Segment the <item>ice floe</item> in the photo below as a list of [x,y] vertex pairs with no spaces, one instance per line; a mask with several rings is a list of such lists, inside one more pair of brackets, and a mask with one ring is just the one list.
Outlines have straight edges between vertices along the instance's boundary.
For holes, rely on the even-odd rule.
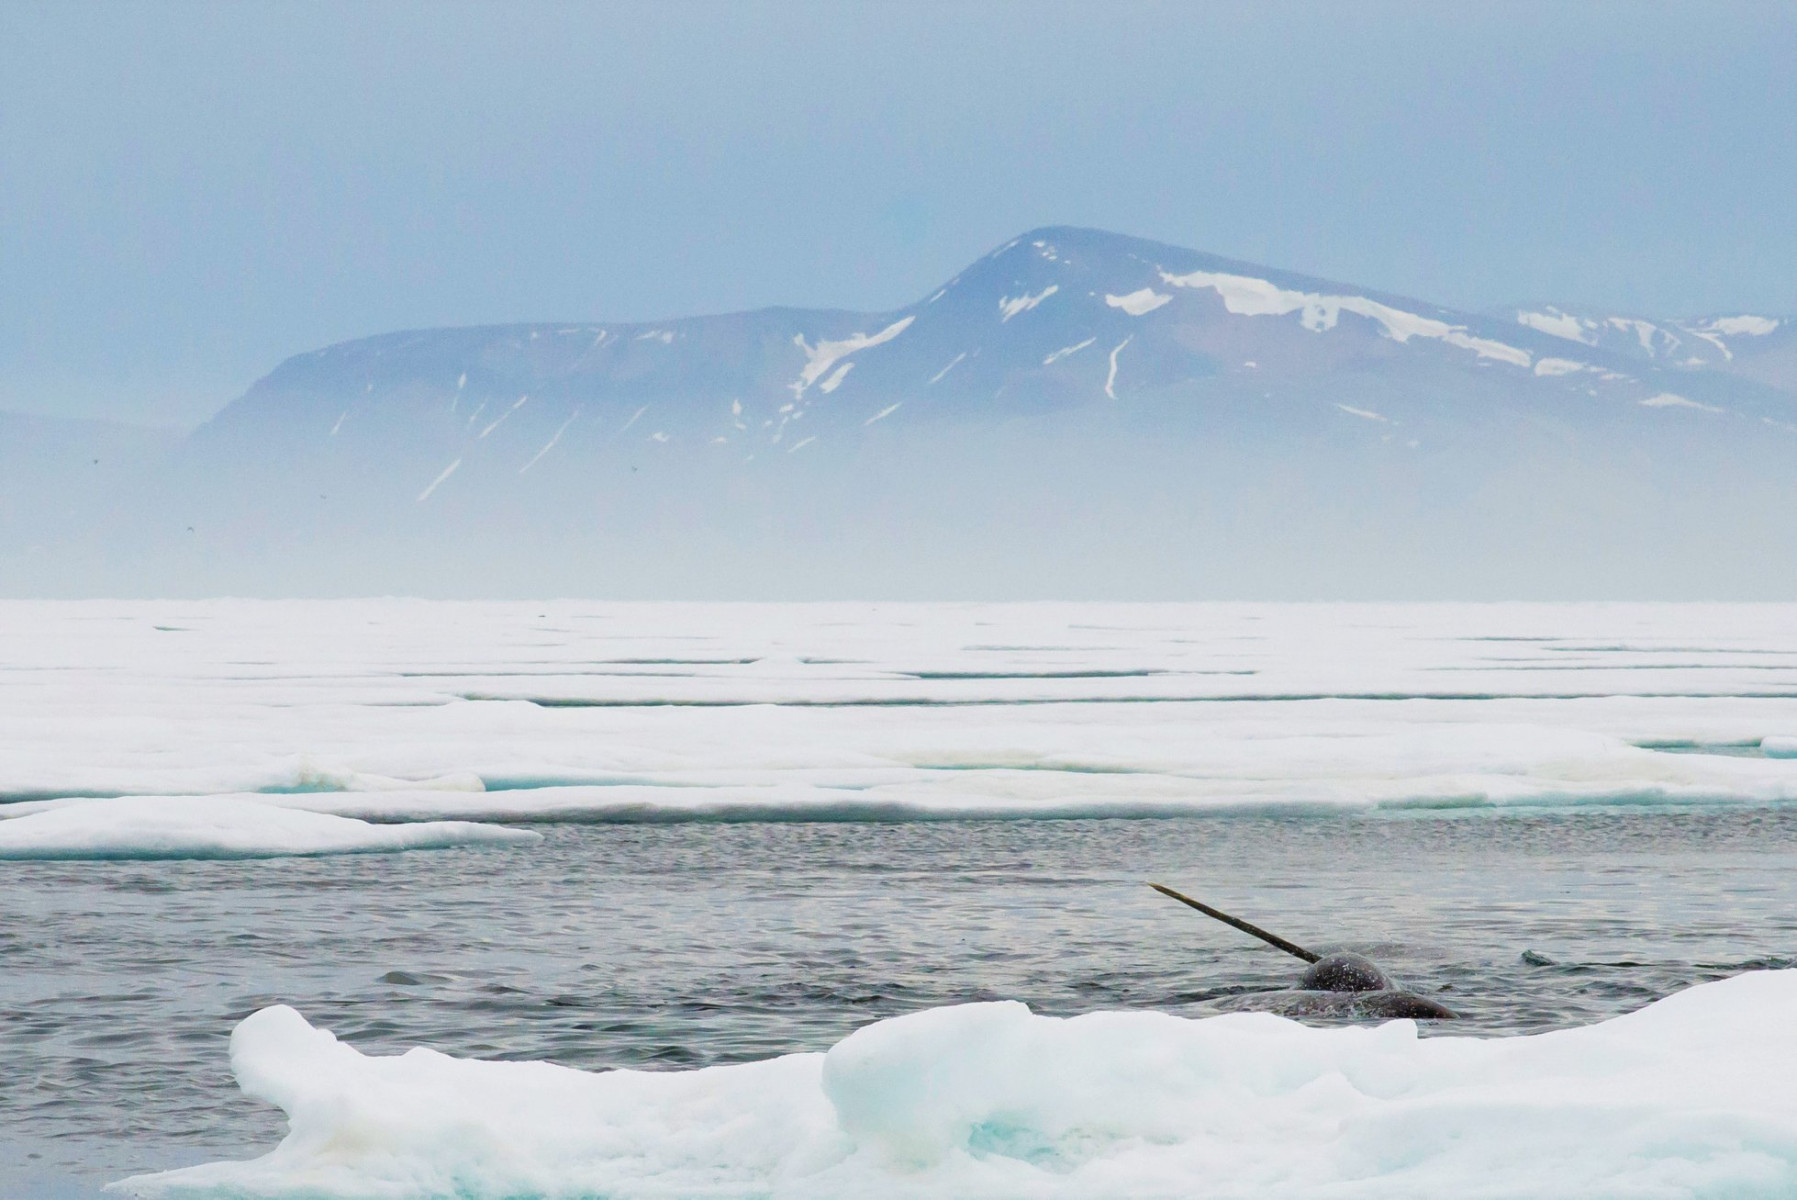
[[1323,1195],[1346,1198],[1774,1196],[1797,1188],[1796,972],[1753,973],[1691,989],[1600,1025],[1511,1038],[1427,1037],[1405,1019],[1375,1027],[1311,1028],[1265,1013],[1189,1019],[1150,1012],[1101,1012],[1062,1020],[1003,1001],[922,1011],[863,1027],[827,1051],[686,1072],[584,1072],[540,1062],[469,1062],[421,1048],[396,1057],[366,1057],[285,1007],[266,1008],[241,1021],[230,1041],[231,1065],[244,1092],[287,1113],[288,1135],[266,1156],[136,1177],[113,1186],[144,1197],[705,1196],[1086,1197]]
[[1797,762],[1779,751],[1797,731],[1797,605],[667,605],[584,602],[478,603],[371,601],[4,602],[0,612],[0,815],[69,796],[218,796],[381,821],[438,819],[721,820],[1175,815],[1226,811],[1797,803]]
[[0,859],[226,859],[380,852],[540,840],[540,834],[490,824],[434,821],[399,825],[379,825],[352,818],[271,805],[250,797],[166,797],[94,799],[63,802],[0,821]]

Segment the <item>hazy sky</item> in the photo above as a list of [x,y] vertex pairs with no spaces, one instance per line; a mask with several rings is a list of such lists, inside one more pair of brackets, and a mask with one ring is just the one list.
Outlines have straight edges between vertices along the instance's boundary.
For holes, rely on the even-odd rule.
[[292,352],[392,328],[534,319],[643,319],[779,304],[886,308],[909,302],[1015,232],[1048,222],[1095,225],[1472,308],[1540,298],[1666,315],[1722,310],[1797,312],[1797,5],[1720,3],[1234,4],[771,3],[497,4],[29,4],[0,0],[0,408],[187,424],[203,419]]

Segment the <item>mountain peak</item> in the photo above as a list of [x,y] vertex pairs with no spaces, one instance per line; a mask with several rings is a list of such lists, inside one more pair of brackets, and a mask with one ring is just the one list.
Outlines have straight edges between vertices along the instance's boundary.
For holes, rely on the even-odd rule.
[[[788,552],[748,531],[814,524],[841,550],[927,572],[924,560],[872,548],[870,528],[1036,571],[974,533],[987,524],[1055,556],[1015,520],[1065,511],[1069,487],[1081,495],[1080,513],[1105,512],[1087,556],[1145,576],[1104,548],[1127,525],[1170,545],[1252,494],[1276,477],[1326,510],[1370,480],[1428,503],[1404,515],[1381,493],[1362,500],[1387,528],[1461,511],[1447,497],[1488,486],[1493,520],[1522,521],[1541,493],[1506,491],[1550,461],[1601,477],[1613,460],[1686,465],[1708,444],[1720,463],[1788,452],[1797,430],[1797,397],[1775,376],[1792,327],[1769,318],[1647,324],[1541,306],[1503,315],[1477,315],[1098,229],[1043,225],[997,246],[923,298],[884,313],[788,308],[650,322],[565,322],[404,331],[331,346],[289,359],[180,447],[148,495],[128,502],[144,523],[133,543],[230,562],[291,547],[293,564],[340,565],[346,539],[380,545],[379,563],[423,562],[429,548],[487,530],[524,575],[546,580],[550,561],[526,552],[544,536],[593,570],[597,545],[657,579],[656,538],[693,541],[692,521],[737,531],[715,554],[775,560]],[[1446,556],[1509,534],[1464,529],[1439,551]],[[1259,578],[1252,538],[1227,552],[1243,579]],[[1660,336],[1714,351],[1698,362],[1658,352]],[[882,526],[884,510],[908,513],[901,526]],[[1249,520],[1261,542],[1283,535]],[[1607,505],[1633,485],[1615,480]]]

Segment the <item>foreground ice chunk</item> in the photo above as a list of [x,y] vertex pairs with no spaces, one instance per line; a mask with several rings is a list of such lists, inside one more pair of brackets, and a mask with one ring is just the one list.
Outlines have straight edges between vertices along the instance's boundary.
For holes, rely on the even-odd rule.
[[107,859],[248,858],[440,848],[466,844],[541,840],[537,832],[459,821],[436,821],[402,825],[380,825],[353,818],[275,806],[240,797],[131,797],[59,803],[0,823],[0,859]]
[[1703,986],[1597,1026],[1519,1038],[1420,1038],[1408,1020],[1371,1028],[1311,1028],[1263,1013],[1194,1020],[1137,1011],[1048,1019],[1012,1002],[936,1009],[873,1024],[820,1053],[689,1072],[581,1072],[545,1063],[463,1062],[423,1048],[397,1057],[367,1058],[280,1006],[244,1020],[232,1036],[232,1063],[243,1090],[288,1112],[290,1134],[266,1157],[137,1177],[114,1186],[142,1196],[1036,1196],[1627,1197],[1788,1195],[1797,1182],[1797,972],[1763,972]]

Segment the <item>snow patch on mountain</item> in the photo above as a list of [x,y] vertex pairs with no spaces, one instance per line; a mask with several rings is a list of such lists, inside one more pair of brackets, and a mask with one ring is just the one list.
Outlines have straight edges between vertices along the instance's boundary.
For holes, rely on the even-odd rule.
[[1121,350],[1125,348],[1133,338],[1133,334],[1127,337],[1110,352],[1109,359],[1109,369],[1104,389],[1106,396],[1113,400],[1117,399],[1114,389],[1118,371],[1118,356]]
[[549,440],[533,457],[520,468],[519,474],[525,474],[556,445],[567,430],[580,415],[581,410],[576,408],[572,414],[566,419]]
[[447,466],[417,497],[417,502],[422,503],[462,465],[462,458],[458,457]]
[[929,380],[930,386],[938,383],[943,378],[957,365],[967,357],[967,352],[961,352]]
[[1716,334],[1727,336],[1752,336],[1756,337],[1769,335],[1779,328],[1782,322],[1777,319],[1748,315],[1716,318],[1704,323],[1703,327]]
[[1227,311],[1240,316],[1281,316],[1299,312],[1303,328],[1319,333],[1335,328],[1343,311],[1369,318],[1379,324],[1385,336],[1403,344],[1413,337],[1438,339],[1450,345],[1473,351],[1477,356],[1527,368],[1533,361],[1529,352],[1507,344],[1471,335],[1464,327],[1397,309],[1362,296],[1322,294],[1283,289],[1264,279],[1215,272],[1195,271],[1179,276],[1162,269],[1159,277],[1170,286],[1213,289],[1222,297]]
[[1096,341],[1096,337],[1090,337],[1076,344],[1064,347],[1051,353],[1043,359],[1043,365],[1051,365],[1057,361],[1069,357],[1090,346]]
[[502,424],[528,400],[528,395],[521,395],[502,415],[483,429],[478,436],[479,439],[484,439]]
[[819,390],[823,393],[828,394],[832,393],[838,388],[855,365],[854,361],[847,361],[840,364],[819,386]]
[[1518,323],[1542,333],[1594,346],[1597,340],[1595,323],[1550,307],[1543,311],[1518,311],[1516,317]]
[[1042,291],[1033,295],[1026,293],[1018,297],[1001,297],[998,303],[1002,322],[1007,322],[1020,313],[1034,309],[1050,296],[1059,291],[1059,285],[1051,284]]
[[1130,316],[1142,316],[1170,302],[1173,297],[1169,294],[1162,294],[1146,287],[1125,295],[1105,295],[1105,301],[1108,306],[1121,309]]
[[1640,401],[1640,405],[1653,408],[1681,407],[1710,412],[1722,412],[1723,410],[1717,407],[1701,403],[1673,393],[1662,393]]
[[845,339],[835,340],[820,339],[815,347],[809,344],[802,333],[795,335],[793,341],[806,356],[807,361],[797,380],[788,386],[797,398],[802,398],[805,392],[822,377],[840,360],[859,351],[888,342],[902,334],[915,320],[915,316],[906,316],[874,334],[856,333]]
[[1611,317],[1606,321],[1612,328],[1626,332],[1632,331],[1636,336],[1642,351],[1650,356],[1656,355],[1656,336],[1667,338],[1668,342],[1665,348],[1668,352],[1679,344],[1679,339],[1663,330],[1651,322],[1631,318]]

